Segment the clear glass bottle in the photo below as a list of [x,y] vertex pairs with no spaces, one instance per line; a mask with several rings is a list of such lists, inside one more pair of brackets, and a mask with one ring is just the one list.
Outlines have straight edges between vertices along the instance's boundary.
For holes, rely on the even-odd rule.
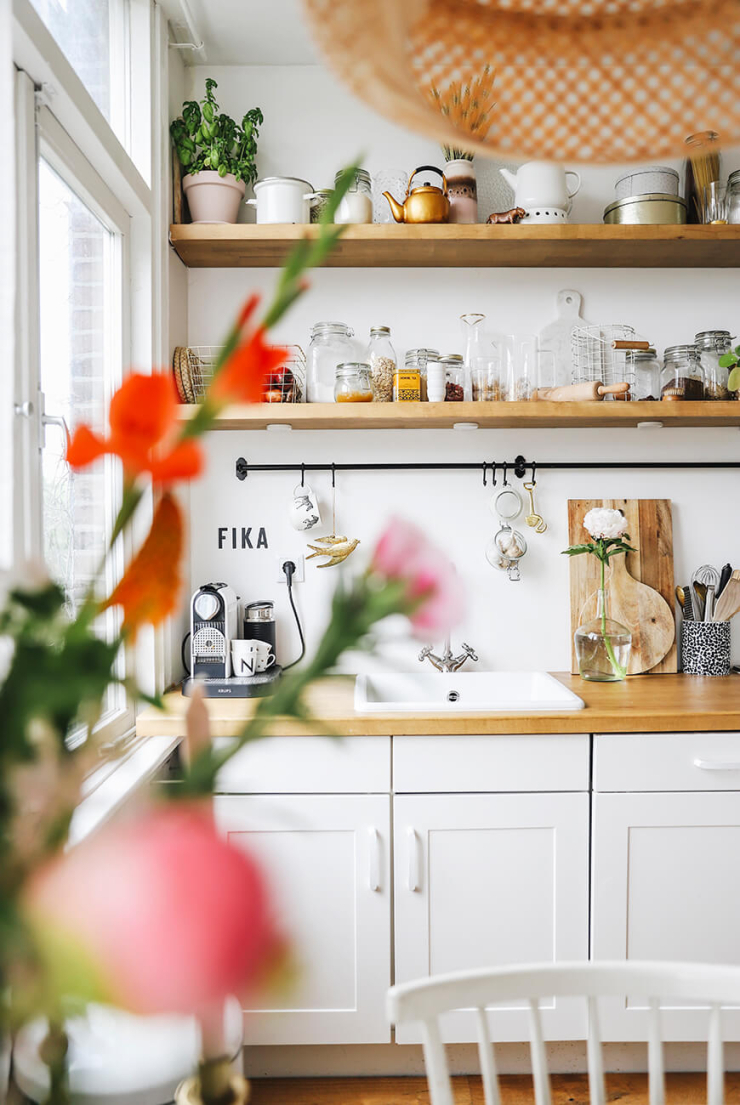
[[720,367],[719,358],[724,354],[732,351],[732,337],[729,331],[723,330],[711,330],[695,334],[695,344],[698,351],[704,379],[704,398],[708,400],[728,400],[732,398],[728,385],[729,368]]
[[740,225],[740,170],[736,170],[730,174],[728,181],[728,193],[727,197],[728,211],[728,224]]
[[485,325],[486,315],[479,313],[467,313],[460,316],[461,330],[465,348],[464,361],[466,368],[465,393],[465,400],[472,400],[472,384],[475,370],[486,358],[487,349],[485,347]]
[[397,366],[397,357],[390,340],[390,328],[386,326],[371,327],[370,334],[370,340],[365,355],[364,360],[370,365],[375,402],[390,402],[393,398],[393,379]]
[[407,350],[405,357],[405,368],[411,371],[418,371],[420,375],[421,393],[421,401],[428,401],[427,372],[427,366],[430,361],[439,361],[440,357],[439,351],[434,349],[423,347]]
[[654,348],[643,351],[635,351],[632,355],[635,379],[632,398],[636,400],[649,401],[658,401],[661,397],[661,363]]
[[465,398],[465,386],[467,375],[466,368],[463,356],[458,354],[449,354],[439,359],[445,365],[445,402],[462,402]]
[[[336,224],[360,224],[373,223],[372,179],[369,173],[363,169],[356,169],[353,183],[340,202],[335,218]],[[335,179],[335,185],[341,174],[337,172]]]
[[373,401],[373,387],[371,381],[371,369],[369,364],[361,362],[347,362],[337,365],[335,373],[334,401],[338,403],[367,403]]
[[338,364],[354,361],[356,354],[352,329],[340,322],[320,322],[313,325],[307,356],[306,381],[307,401],[311,403],[330,403],[334,401],[335,370]]
[[661,375],[661,398],[669,397],[689,401],[695,401],[704,399],[704,384],[702,368],[696,345],[674,345],[665,350],[663,369]]
[[632,637],[628,628],[608,617],[608,591],[602,586],[597,593],[597,609],[596,618],[578,627],[574,635],[575,649],[581,677],[585,680],[596,681],[620,681],[626,677],[630,654]]

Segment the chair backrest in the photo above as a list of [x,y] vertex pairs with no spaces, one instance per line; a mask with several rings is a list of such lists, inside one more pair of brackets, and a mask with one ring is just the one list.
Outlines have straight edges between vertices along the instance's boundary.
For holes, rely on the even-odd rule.
[[475,1012],[480,1063],[486,1105],[500,1105],[497,1069],[486,1010],[491,1006],[522,1000],[528,1003],[531,1063],[536,1105],[551,1105],[551,1092],[540,1015],[540,998],[583,997],[588,1011],[587,1057],[591,1105],[606,1105],[606,1097],[597,999],[639,994],[648,997],[648,1064],[650,1105],[664,1105],[665,1096],[660,1011],[661,1001],[678,1000],[702,1002],[708,1006],[707,1105],[723,1105],[724,1072],[721,1007],[740,1004],[740,968],[700,964],[640,962],[581,962],[459,972],[395,986],[388,992],[387,1011],[391,1024],[421,1023],[431,1105],[453,1105],[452,1087],[439,1024],[440,1015],[453,1010],[472,1008]]

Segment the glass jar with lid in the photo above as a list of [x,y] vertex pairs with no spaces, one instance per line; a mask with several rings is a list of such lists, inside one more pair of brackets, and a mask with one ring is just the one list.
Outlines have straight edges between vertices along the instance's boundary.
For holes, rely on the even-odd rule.
[[740,170],[736,170],[730,174],[727,187],[728,223],[731,224],[740,225]]
[[310,213],[310,223],[316,223],[320,222],[322,216],[333,196],[334,189],[317,189],[314,194],[314,198],[311,204]]
[[665,350],[663,369],[661,375],[661,399],[695,401],[704,399],[704,387],[703,374],[698,351],[695,345],[678,345],[670,347]]
[[373,326],[370,331],[370,339],[365,356],[365,360],[370,365],[375,402],[390,402],[393,398],[393,380],[397,365],[397,360],[395,352],[390,340],[390,328],[386,326]]
[[334,399],[336,403],[345,402],[360,403],[373,402],[373,389],[370,376],[371,372],[370,365],[362,362],[346,362],[337,365],[335,373]]
[[449,354],[439,359],[445,367],[445,402],[462,402],[465,397],[466,369],[463,356],[458,354]]
[[335,370],[338,364],[352,361],[357,357],[353,339],[353,331],[342,322],[320,322],[313,325],[307,356],[306,375],[307,401],[311,403],[330,403],[334,401]]
[[732,336],[728,330],[711,330],[695,334],[695,345],[698,350],[704,378],[704,397],[709,400],[729,400],[731,396],[728,387],[729,369],[720,366],[719,360],[722,355],[732,351]]
[[438,350],[425,347],[421,347],[408,350],[405,355],[405,367],[411,371],[418,371],[421,379],[421,401],[428,401],[427,372],[428,363],[432,361],[439,361],[440,355]]
[[631,354],[634,371],[634,384],[631,397],[635,400],[650,401],[658,401],[661,397],[661,364],[654,347],[644,351],[636,351]]
[[[360,224],[373,223],[372,181],[370,174],[364,169],[355,169],[354,181],[340,202],[335,217],[335,223],[340,224]],[[342,173],[336,173],[335,186]]]

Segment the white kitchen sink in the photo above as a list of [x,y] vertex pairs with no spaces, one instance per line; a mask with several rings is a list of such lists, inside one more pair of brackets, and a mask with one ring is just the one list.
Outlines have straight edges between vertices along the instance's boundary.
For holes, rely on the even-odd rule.
[[444,673],[435,671],[411,673],[369,674],[356,676],[354,704],[355,712],[362,714],[381,712],[396,713],[494,713],[575,711],[584,708],[584,701],[547,673],[514,671]]

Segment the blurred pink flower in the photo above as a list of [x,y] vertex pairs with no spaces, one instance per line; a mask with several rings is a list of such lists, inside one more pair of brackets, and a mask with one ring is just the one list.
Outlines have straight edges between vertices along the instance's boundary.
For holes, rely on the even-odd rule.
[[23,901],[55,992],[60,997],[106,1001],[140,1014],[196,1013],[234,993],[241,994],[263,983],[282,947],[273,924],[265,881],[257,862],[219,836],[207,806],[176,804],[148,809],[133,818],[119,820],[46,865],[31,879]]
[[454,566],[444,554],[428,542],[422,531],[412,524],[396,517],[390,520],[375,548],[370,571],[391,581],[404,581],[408,584],[406,594],[410,606],[409,619],[416,635],[424,638],[445,634],[461,620],[464,612],[464,591]]

